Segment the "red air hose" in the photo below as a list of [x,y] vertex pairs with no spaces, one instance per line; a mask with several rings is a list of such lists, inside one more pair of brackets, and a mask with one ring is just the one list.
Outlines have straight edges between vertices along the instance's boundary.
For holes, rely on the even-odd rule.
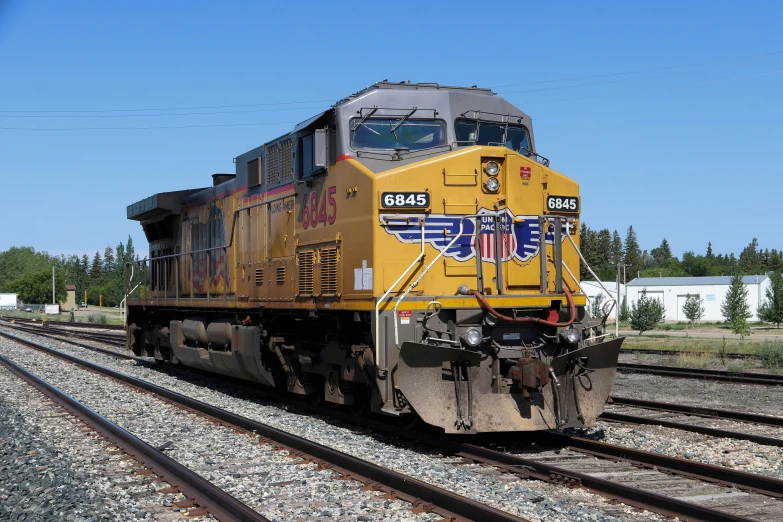
[[566,322],[553,322],[541,318],[529,317],[511,317],[503,315],[496,311],[486,300],[482,293],[476,290],[471,291],[472,293],[484,308],[491,314],[501,320],[517,323],[530,322],[556,327],[566,327],[571,325],[576,319],[576,308],[570,291],[564,287],[563,291],[566,297],[570,310],[570,319]]

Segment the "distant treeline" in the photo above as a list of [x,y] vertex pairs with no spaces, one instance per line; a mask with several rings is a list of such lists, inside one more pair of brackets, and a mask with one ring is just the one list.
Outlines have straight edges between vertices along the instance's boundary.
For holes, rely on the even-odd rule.
[[15,247],[0,253],[0,292],[11,292],[19,294],[19,299],[25,303],[50,303],[52,298],[52,267],[55,266],[55,286],[57,302],[64,303],[66,296],[66,285],[76,285],[76,304],[83,302],[85,289],[88,295],[88,304],[98,305],[102,295],[104,306],[118,306],[125,295],[125,264],[138,259],[130,235],[126,244],[120,242],[114,250],[107,245],[102,256],[97,250],[91,262],[86,254],[82,256],[52,256],[45,251],[37,252],[31,247]]
[[[617,267],[624,267],[626,282],[636,278],[638,274],[644,277],[710,276],[744,274],[753,275],[783,271],[783,252],[773,249],[761,249],[755,237],[742,251],[737,258],[733,252],[727,255],[713,253],[711,242],[706,245],[705,254],[698,254],[693,251],[686,251],[680,260],[673,255],[667,239],[663,238],[659,246],[649,251],[640,249],[635,231],[632,226],[628,228],[624,241],[616,229],[613,233],[606,229],[596,231],[581,223],[581,249],[585,259],[601,280],[614,281],[617,276]],[[594,279],[583,265],[581,269],[581,279]]]

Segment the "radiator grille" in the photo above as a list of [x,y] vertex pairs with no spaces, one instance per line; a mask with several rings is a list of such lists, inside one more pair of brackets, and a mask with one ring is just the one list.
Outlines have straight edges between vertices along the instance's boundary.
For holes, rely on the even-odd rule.
[[263,268],[258,268],[256,269],[255,270],[255,284],[259,286],[263,284],[263,277],[264,273],[263,272]]
[[333,295],[337,293],[337,247],[320,249],[320,293]]
[[272,189],[288,184],[293,183],[294,172],[292,166],[292,154],[293,142],[290,138],[283,141],[267,146],[266,151],[267,164],[266,175],[267,188]]
[[277,285],[281,285],[285,284],[285,267],[277,267],[276,270],[276,281]]
[[312,295],[314,291],[314,251],[304,251],[298,253],[298,295]]

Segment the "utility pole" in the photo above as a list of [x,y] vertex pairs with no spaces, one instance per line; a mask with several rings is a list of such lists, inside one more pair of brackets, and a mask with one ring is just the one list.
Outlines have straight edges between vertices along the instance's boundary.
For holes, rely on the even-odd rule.
[[55,268],[53,264],[52,271],[52,304],[56,304],[56,302],[55,297],[56,299],[55,290]]

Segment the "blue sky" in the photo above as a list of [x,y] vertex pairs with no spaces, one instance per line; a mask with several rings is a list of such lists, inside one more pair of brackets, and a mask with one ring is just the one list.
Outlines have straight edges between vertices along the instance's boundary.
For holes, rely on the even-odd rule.
[[666,236],[677,256],[690,248],[702,253],[711,240],[716,253],[738,252],[756,236],[762,247],[783,249],[779,228],[783,170],[779,156],[783,115],[783,2],[493,2],[324,2],[146,2],[0,0],[0,250],[25,244],[54,253],[90,253],[125,240],[129,233],[142,252],[147,247],[139,224],[125,219],[126,206],[153,193],[208,185],[213,172],[233,172],[232,158],[282,133],[339,98],[384,78],[491,87],[532,116],[538,152],[552,160],[552,167],[580,181],[584,221],[593,228],[636,229],[642,249],[652,249]]

